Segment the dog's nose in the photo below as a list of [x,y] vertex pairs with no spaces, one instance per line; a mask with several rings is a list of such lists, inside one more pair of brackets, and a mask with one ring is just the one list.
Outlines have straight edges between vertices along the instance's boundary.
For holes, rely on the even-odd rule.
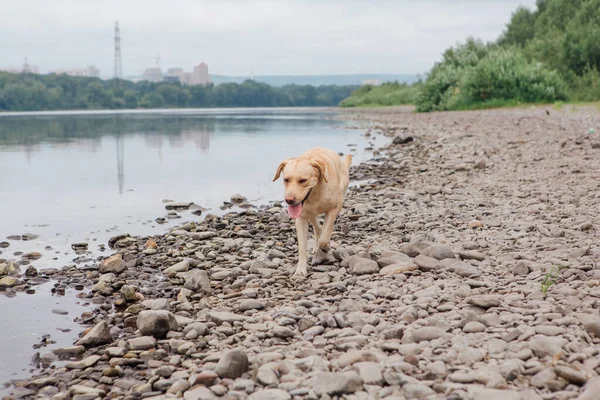
[[295,199],[296,198],[290,197],[286,197],[285,199],[286,203],[290,205],[294,203]]

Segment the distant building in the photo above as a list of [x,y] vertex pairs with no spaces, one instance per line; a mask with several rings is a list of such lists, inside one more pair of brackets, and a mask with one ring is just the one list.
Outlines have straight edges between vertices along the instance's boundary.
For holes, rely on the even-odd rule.
[[192,85],[192,73],[186,72],[184,72],[181,77],[180,80],[181,84],[186,85]]
[[208,67],[206,63],[202,62],[202,63],[195,67],[192,73],[192,77],[191,82],[192,85],[206,85],[210,83],[210,80],[208,72]]
[[175,76],[179,78],[184,74],[183,68],[169,68],[167,71],[167,76]]
[[64,74],[65,75],[77,77],[93,77],[98,78],[100,77],[100,73],[99,69],[92,65],[85,68],[58,69],[54,70],[50,72],[58,75]]
[[100,70],[94,66],[92,65],[88,66],[87,67],[88,77],[92,77],[99,78],[100,76]]
[[143,76],[144,80],[147,80],[153,82],[158,82],[162,81],[162,72],[160,68],[148,68],[144,71]]

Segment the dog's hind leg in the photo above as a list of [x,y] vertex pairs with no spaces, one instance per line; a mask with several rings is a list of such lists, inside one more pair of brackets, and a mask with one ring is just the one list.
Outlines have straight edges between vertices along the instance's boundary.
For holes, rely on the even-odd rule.
[[295,221],[298,243],[299,251],[299,255],[297,267],[294,276],[298,276],[302,277],[307,275],[307,253],[308,231],[308,221],[302,218],[297,218]]

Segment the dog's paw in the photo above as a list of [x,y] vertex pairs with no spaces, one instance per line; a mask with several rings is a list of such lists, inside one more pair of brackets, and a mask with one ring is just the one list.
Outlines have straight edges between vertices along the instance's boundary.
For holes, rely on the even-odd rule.
[[296,278],[302,278],[307,276],[307,267],[304,265],[298,265],[293,275],[292,276]]
[[319,242],[318,247],[319,248],[324,252],[329,252],[331,247],[329,242]]
[[316,255],[319,249],[320,248],[316,245],[315,245],[312,250],[311,254],[314,255]]

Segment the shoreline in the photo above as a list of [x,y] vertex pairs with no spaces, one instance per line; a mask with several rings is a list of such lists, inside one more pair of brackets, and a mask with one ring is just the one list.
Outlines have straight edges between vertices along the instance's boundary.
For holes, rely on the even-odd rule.
[[[582,392],[584,384],[594,382],[597,366],[592,365],[600,318],[592,300],[580,299],[574,312],[572,286],[594,293],[599,277],[592,264],[600,249],[594,243],[594,216],[556,236],[553,229],[527,221],[565,191],[549,192],[524,214],[507,190],[498,193],[511,199],[507,205],[496,204],[486,174],[508,173],[501,157],[515,158],[535,169],[543,161],[514,156],[520,145],[530,152],[538,150],[534,145],[507,140],[507,125],[530,131],[516,136],[539,141],[553,148],[565,140],[563,148],[579,156],[583,143],[591,148],[591,140],[559,130],[563,124],[582,125],[563,113],[548,125],[538,110],[519,110],[403,115],[402,109],[370,110],[342,110],[339,115],[366,122],[381,133],[415,140],[392,144],[373,160],[353,167],[350,181],[368,182],[350,188],[335,228],[333,251],[313,267],[306,282],[294,282],[289,279],[296,262],[295,231],[281,207],[265,206],[194,223],[188,223],[168,234],[139,238],[128,236],[113,241],[114,251],[123,255],[86,269],[83,282],[97,294],[88,300],[100,306],[79,320],[94,328],[79,344],[58,352],[63,357],[77,354],[66,365],[18,382],[15,399],[36,396],[51,398],[165,398],[178,395],[188,399],[242,398],[261,399],[318,398],[325,395],[367,396],[382,392],[387,396],[442,398],[454,392],[457,399],[521,398],[540,399],[560,392],[561,399]],[[527,237],[527,232],[535,232],[543,242],[575,237],[583,241],[568,252],[570,268],[548,287],[552,302],[539,289],[547,259],[558,258],[550,242],[540,251]],[[515,211],[531,228],[513,230],[506,209]],[[506,250],[509,242],[531,244],[530,248]],[[560,352],[564,353],[550,368],[545,363]],[[535,200],[521,190],[516,199]],[[476,204],[459,196],[480,196]],[[476,183],[486,196],[467,188]],[[562,337],[573,339],[578,347],[568,346]],[[496,134],[487,140],[480,135],[485,131]],[[42,356],[41,361],[51,361],[59,356]],[[538,260],[538,252],[550,252]]]

